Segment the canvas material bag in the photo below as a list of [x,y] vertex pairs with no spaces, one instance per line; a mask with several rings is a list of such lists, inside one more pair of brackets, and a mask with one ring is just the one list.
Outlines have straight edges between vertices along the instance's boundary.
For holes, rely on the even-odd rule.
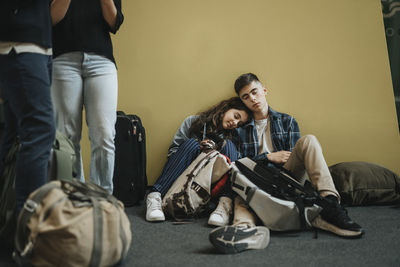
[[[248,179],[237,167],[235,164],[232,164],[231,177],[232,188],[237,194],[243,198],[256,214],[265,226],[274,231],[280,231],[299,230],[305,228],[301,218],[299,210],[295,202],[275,197],[268,193],[262,190]],[[307,228],[312,227],[311,223],[318,215],[321,209],[319,206],[314,204],[314,205],[304,208],[304,215],[306,226]],[[247,165],[251,165],[256,162],[246,161],[248,159],[242,159],[241,162]]]
[[176,219],[179,218],[188,218],[193,217],[204,211],[206,205],[209,201],[211,197],[211,185],[216,182],[232,168],[227,157],[215,150],[212,151],[207,153],[202,152],[176,180],[163,198],[163,204],[162,204],[164,212]]
[[120,262],[127,254],[131,241],[130,223],[124,211],[123,204],[100,187],[92,183],[83,183],[75,181],[53,181],[39,188],[30,195],[18,219],[14,258],[20,266],[64,266],[68,267],[95,266],[112,266]]
[[56,179],[70,180],[77,177],[77,173],[76,166],[78,164],[76,155],[72,141],[66,136],[62,133],[56,130],[56,135],[52,147],[50,155],[48,171],[48,180],[58,180]]
[[340,195],[343,204],[355,206],[362,205],[372,205],[393,204],[400,203],[400,176],[388,169],[375,163],[363,162],[341,162],[329,167],[335,186]]

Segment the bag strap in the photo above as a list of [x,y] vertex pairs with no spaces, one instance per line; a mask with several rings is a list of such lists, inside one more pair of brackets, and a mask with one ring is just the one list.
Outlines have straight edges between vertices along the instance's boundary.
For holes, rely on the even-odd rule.
[[[119,213],[120,223],[120,236],[122,244],[122,250],[120,259],[119,263],[121,263],[126,256],[127,256],[128,250],[126,249],[128,244],[126,243],[128,243],[126,234],[125,234],[122,222],[121,212]],[[117,265],[118,267],[118,264]]]
[[[193,179],[194,176],[195,178],[195,171],[199,171],[207,165],[211,160],[217,156],[219,152],[215,150],[212,151],[207,153],[205,157],[200,160],[195,166],[189,174],[187,174],[188,180]],[[209,192],[197,183],[193,181],[191,185],[191,189],[193,189],[206,203],[211,197],[211,196]],[[216,152],[218,153],[213,153]]]
[[[102,253],[103,243],[102,235],[103,231],[103,210],[101,209],[101,205],[97,197],[89,197],[93,205],[93,223],[94,221],[93,230],[93,247],[89,267],[95,267],[100,266]],[[127,253],[126,246],[127,248],[127,238],[125,232],[124,233],[123,228],[121,214],[120,212],[120,236],[122,244],[122,250],[121,255],[120,262],[126,257]],[[119,210],[120,206],[116,203],[111,203]]]
[[116,206],[118,205],[118,201],[115,197],[111,195],[103,188],[92,182],[88,181],[84,183],[83,183],[76,179],[72,179],[71,181],[63,181],[63,186],[66,190],[70,189],[66,188],[68,184],[72,185],[76,192],[82,193],[80,194],[72,193],[72,195],[77,197],[79,199],[88,199],[91,197],[101,198],[106,200]]
[[279,189],[276,185],[274,186],[273,187],[274,183],[272,179],[271,181],[270,175],[262,176],[261,176],[253,171],[248,167],[241,162],[239,161],[234,162],[242,174],[258,187],[262,190],[269,193],[270,194],[276,196],[280,195],[281,193]]
[[24,258],[28,256],[31,252],[33,248],[33,242],[29,240],[30,231],[27,224],[30,219],[35,212],[37,208],[43,200],[48,194],[49,192],[55,188],[60,188],[57,183],[48,183],[41,187],[31,198],[26,201],[22,210],[19,216],[19,222],[17,225],[15,240],[15,246],[18,253],[20,257]]
[[169,198],[166,200],[167,204],[167,208],[168,212],[173,219],[174,219],[174,223],[172,224],[182,224],[193,223],[194,221],[194,219],[192,218],[180,218],[176,216],[174,206],[172,202],[172,199]]
[[211,159],[217,156],[219,152],[215,150],[213,150],[209,152],[193,167],[193,169],[189,172],[191,173],[187,174],[188,179],[190,179],[195,176],[195,171],[200,169],[204,167],[209,163]]
[[318,197],[318,192],[312,187],[306,187],[299,183],[299,182],[292,178],[294,175],[289,171],[283,168],[282,169],[278,169],[270,167],[261,162],[260,162],[255,165],[254,172],[262,174],[263,177],[267,176],[273,179],[272,183],[273,182],[288,189],[294,188],[307,195],[307,196]]
[[[211,191],[211,196],[214,197],[218,195],[221,191],[224,186],[226,186],[226,184],[229,178],[229,170],[227,173],[223,175],[223,177],[216,182]],[[231,165],[231,162],[229,157],[224,154],[220,153],[221,155],[225,157],[229,165]]]
[[[93,219],[94,223],[93,230],[93,248],[89,265],[89,267],[95,267],[100,266],[102,253],[103,243],[102,235],[103,231],[103,212],[101,208],[101,205],[97,197],[89,197],[93,205]],[[128,250],[126,249],[128,244],[127,243],[127,239],[122,223],[121,213],[119,213],[120,225],[120,233],[119,233],[121,240],[122,244],[122,248],[121,255],[119,263],[126,257]],[[117,202],[111,202],[119,211],[120,207]],[[106,200],[108,201],[113,200],[108,198]]]
[[206,189],[205,189],[197,183],[194,180],[191,185],[191,189],[193,189],[199,196],[201,198],[206,202],[211,198],[211,196]]
[[103,242],[102,238],[103,226],[103,221],[102,210],[99,202],[97,198],[93,197],[89,197],[93,205],[93,223],[94,221],[93,230],[93,247],[89,265],[89,267],[95,267],[100,266],[101,259],[102,253]]
[[[90,182],[84,183],[84,184],[76,180],[71,183],[70,181],[66,182],[72,184],[78,188],[77,192],[72,193],[72,195],[78,198],[84,200],[88,198],[85,194],[91,195],[89,199],[93,206],[93,247],[90,261],[89,266],[91,267],[100,266],[103,244],[102,234],[103,232],[103,210],[101,209],[101,205],[100,200],[104,200],[109,202],[115,206],[120,211],[120,206],[116,198],[110,195],[102,188]],[[120,262],[126,257],[128,251],[126,249],[127,245],[127,238],[123,228],[122,222],[121,213],[119,213],[120,221],[120,236],[122,244],[122,248]]]

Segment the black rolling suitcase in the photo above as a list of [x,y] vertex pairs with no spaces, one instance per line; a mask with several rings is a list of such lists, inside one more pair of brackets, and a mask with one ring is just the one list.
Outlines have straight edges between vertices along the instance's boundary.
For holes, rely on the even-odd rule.
[[131,206],[139,203],[139,201],[144,199],[145,191],[147,187],[146,162],[146,142],[145,131],[140,118],[136,115],[126,115],[123,111],[118,111],[117,114],[115,144],[115,161],[113,181],[113,195],[125,204],[125,206]]

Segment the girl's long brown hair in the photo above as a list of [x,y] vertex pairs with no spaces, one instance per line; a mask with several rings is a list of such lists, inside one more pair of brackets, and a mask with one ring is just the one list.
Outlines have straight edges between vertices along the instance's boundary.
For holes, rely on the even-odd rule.
[[228,110],[233,108],[246,111],[250,119],[252,113],[243,103],[239,97],[233,97],[229,99],[224,100],[205,111],[200,113],[199,116],[192,124],[189,131],[190,136],[194,136],[201,140],[203,136],[204,124],[206,124],[206,136],[211,139],[220,135],[221,134],[229,138],[231,135],[231,131],[223,129],[222,124],[222,120],[224,115]]

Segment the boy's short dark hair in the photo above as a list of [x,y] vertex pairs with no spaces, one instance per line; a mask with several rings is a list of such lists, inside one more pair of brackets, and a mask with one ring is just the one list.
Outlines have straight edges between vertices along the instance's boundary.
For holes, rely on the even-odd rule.
[[236,93],[239,95],[241,89],[246,86],[250,84],[251,82],[255,81],[259,82],[259,80],[257,76],[255,74],[251,73],[247,73],[239,76],[236,80],[234,86]]

